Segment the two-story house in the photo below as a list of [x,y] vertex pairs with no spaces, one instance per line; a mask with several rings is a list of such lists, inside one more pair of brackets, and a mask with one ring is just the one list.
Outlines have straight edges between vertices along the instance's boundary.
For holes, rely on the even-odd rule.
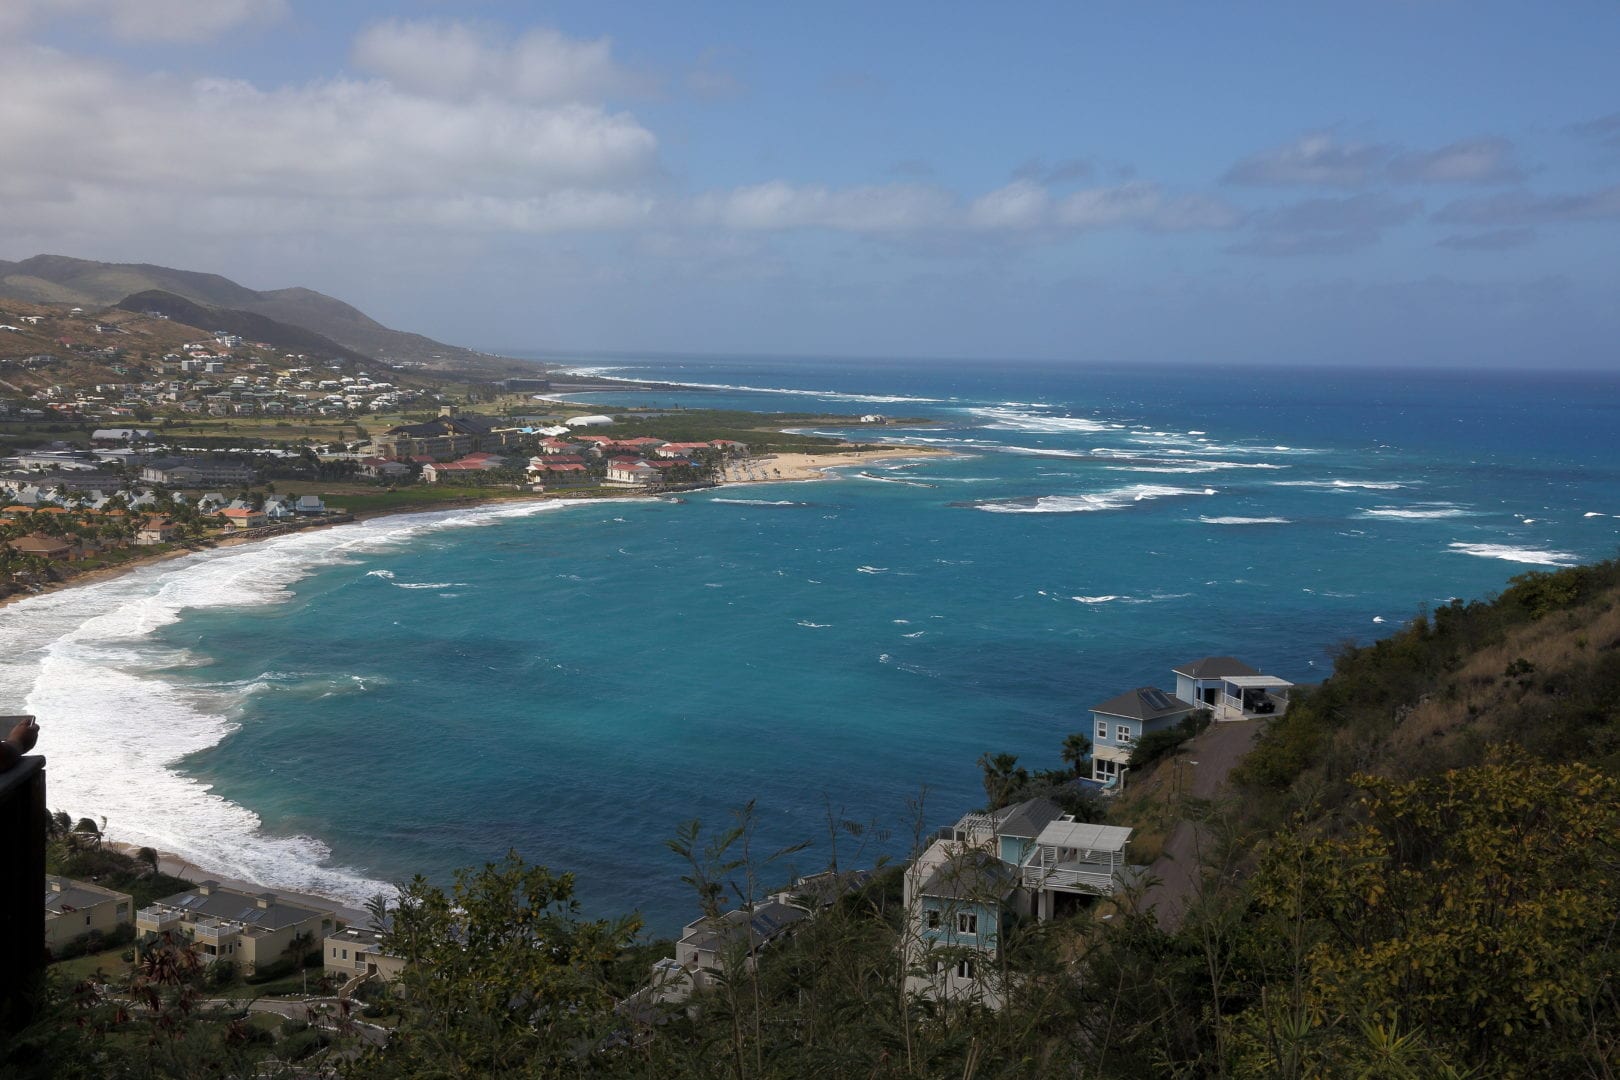
[[141,935],[170,932],[191,941],[207,962],[224,960],[237,963],[246,975],[287,955],[296,941],[311,950],[341,925],[334,910],[286,900],[268,892],[252,894],[221,886],[217,881],[202,881],[196,889],[159,900],[136,913],[136,929]]
[[1191,715],[1197,706],[1156,688],[1142,687],[1117,696],[1091,708],[1093,723],[1093,780],[1107,784],[1115,783],[1128,763],[1137,741],[1147,734],[1172,727]]

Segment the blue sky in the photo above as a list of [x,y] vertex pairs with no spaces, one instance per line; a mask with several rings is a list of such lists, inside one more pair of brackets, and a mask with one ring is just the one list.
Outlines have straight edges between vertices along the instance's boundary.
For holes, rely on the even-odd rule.
[[0,257],[50,252],[210,269],[263,289],[301,283],[350,300],[387,323],[482,347],[974,357],[1022,356],[1090,361],[1620,368],[1613,343],[1620,338],[1620,11],[1611,4],[1518,5],[1410,0],[1333,5],[830,4],[314,3],[303,0],[7,0],[0,19],[12,56],[0,69],[0,203],[8,212]]

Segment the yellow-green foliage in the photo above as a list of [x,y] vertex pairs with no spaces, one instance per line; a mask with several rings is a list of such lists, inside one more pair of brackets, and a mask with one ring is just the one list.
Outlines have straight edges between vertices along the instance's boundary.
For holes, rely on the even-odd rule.
[[1408,782],[1360,776],[1362,819],[1334,834],[1302,821],[1270,842],[1253,883],[1254,931],[1280,947],[1266,993],[1238,1023],[1249,1035],[1243,1059],[1259,1074],[1291,1060],[1326,1068],[1350,1046],[1364,1044],[1366,1028],[1409,1031],[1440,1060],[1469,1065],[1503,1076],[1577,1075],[1594,1061],[1582,1047],[1613,1046],[1620,1024],[1614,1010],[1615,930],[1620,921],[1620,782],[1581,764],[1547,765],[1517,750],[1497,748],[1485,764]]

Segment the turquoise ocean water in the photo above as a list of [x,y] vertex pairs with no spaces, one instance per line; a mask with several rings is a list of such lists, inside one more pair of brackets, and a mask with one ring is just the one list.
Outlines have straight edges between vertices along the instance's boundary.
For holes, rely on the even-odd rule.
[[1140,683],[1167,684],[1173,663],[1225,652],[1299,682],[1323,677],[1339,642],[1371,640],[1422,607],[1490,593],[1521,571],[1613,556],[1620,541],[1620,381],[1599,376],[1171,369],[1112,371],[1040,366],[666,359],[592,361],[598,371],[701,385],[697,391],[584,396],[590,408],[635,404],[930,416],[931,426],[885,431],[885,439],[953,450],[960,456],[841,469],[833,482],[736,486],[686,497],[450,512],[380,520],[191,558],[13,606],[0,615],[0,692],[43,721],[55,807],[109,816],[111,831],[271,885],[312,888],[355,899],[416,871],[435,878],[514,847],[532,860],[575,872],[590,912],[641,911],[660,932],[679,926],[695,907],[663,843],[687,817],[723,824],[730,808],[757,799],[760,851],[808,839],[796,868],[820,868],[825,811],[885,824],[865,855],[906,846],[907,800],[926,787],[928,824],[950,820],[980,800],[976,757],[1005,749],[1033,767],[1055,766],[1063,734],[1087,728],[1086,707]]

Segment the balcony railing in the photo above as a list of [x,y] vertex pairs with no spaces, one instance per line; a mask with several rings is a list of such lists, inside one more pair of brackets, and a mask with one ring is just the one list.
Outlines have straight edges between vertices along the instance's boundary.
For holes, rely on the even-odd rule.
[[1050,888],[1069,889],[1110,896],[1118,888],[1114,873],[1110,870],[1102,868],[1091,870],[1061,867],[1043,867],[1036,865],[1026,865],[1023,869],[1023,887],[1034,889]]

